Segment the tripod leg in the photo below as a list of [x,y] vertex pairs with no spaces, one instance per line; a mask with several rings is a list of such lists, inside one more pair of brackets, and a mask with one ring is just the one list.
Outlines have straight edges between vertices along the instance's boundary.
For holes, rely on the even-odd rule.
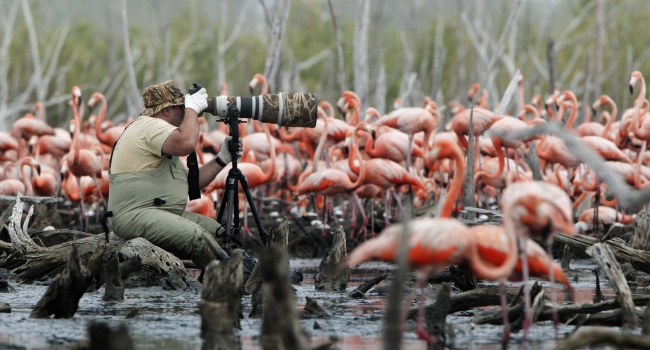
[[228,202],[228,193],[227,188],[224,192],[218,213],[216,218],[217,222],[221,223],[222,218],[225,211],[226,206]]
[[232,239],[232,233],[233,221],[235,205],[235,200],[236,192],[232,187],[237,185],[234,181],[231,183],[229,178],[227,181],[226,190],[224,197],[227,198],[228,206],[228,210],[226,226],[226,230],[222,239],[224,245],[223,248],[226,253],[230,256],[230,243]]
[[255,206],[246,178],[242,175],[239,179],[242,187],[246,196],[246,198],[251,210],[259,232],[260,237],[265,245],[266,245],[269,236],[267,232],[265,231],[258,212]]

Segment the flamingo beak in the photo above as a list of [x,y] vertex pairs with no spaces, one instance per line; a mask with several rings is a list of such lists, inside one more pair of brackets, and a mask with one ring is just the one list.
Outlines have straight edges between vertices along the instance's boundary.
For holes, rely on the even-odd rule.
[[37,174],[40,176],[41,172],[41,167],[40,165],[36,165]]
[[629,83],[629,88],[630,94],[633,94],[634,89],[634,85],[635,85],[637,81],[637,77],[636,76],[632,76]]

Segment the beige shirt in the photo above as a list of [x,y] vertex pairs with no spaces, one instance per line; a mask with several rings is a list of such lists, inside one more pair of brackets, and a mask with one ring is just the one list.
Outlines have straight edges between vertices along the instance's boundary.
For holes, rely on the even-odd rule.
[[163,157],[162,152],[162,146],[170,134],[178,128],[161,119],[147,116],[140,116],[127,127],[115,146],[113,153],[110,173],[115,174],[130,172],[140,172],[152,170],[159,166]]

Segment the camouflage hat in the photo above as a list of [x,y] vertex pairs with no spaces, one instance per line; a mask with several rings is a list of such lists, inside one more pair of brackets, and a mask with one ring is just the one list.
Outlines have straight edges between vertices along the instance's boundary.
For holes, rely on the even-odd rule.
[[156,114],[166,107],[175,106],[184,104],[184,95],[180,89],[173,80],[169,80],[162,83],[150,86],[144,89],[143,94],[143,99],[145,108],[140,115],[148,116],[152,116]]

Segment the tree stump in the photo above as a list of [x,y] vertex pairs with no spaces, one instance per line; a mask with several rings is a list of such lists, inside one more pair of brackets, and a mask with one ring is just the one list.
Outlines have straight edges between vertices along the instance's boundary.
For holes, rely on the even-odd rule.
[[79,300],[83,295],[91,283],[94,275],[100,272],[101,266],[102,256],[106,249],[106,245],[101,245],[86,263],[81,260],[74,246],[70,254],[68,265],[60,274],[56,276],[53,282],[38,302],[30,314],[30,318],[49,318],[51,314],[56,318],[70,318],[74,316],[78,307]]
[[635,227],[634,232],[628,243],[633,248],[642,250],[646,251],[650,251],[650,204],[645,204],[640,211],[636,214],[635,219]]
[[569,350],[574,349],[579,349],[588,348],[601,345],[609,345],[618,348],[645,349],[650,348],[650,337],[643,335],[627,334],[612,330],[603,328],[599,329],[580,329],[561,341],[557,343],[556,348]]
[[[251,296],[251,312],[249,313],[249,317],[260,317],[263,315],[265,306],[264,304],[265,300],[262,294],[262,281],[260,260],[259,259],[245,285],[245,289]],[[276,228],[269,228],[269,238],[266,249],[269,247],[273,246],[283,252],[283,262],[288,269],[289,264],[288,255],[289,222],[285,215],[280,225]]]
[[331,250],[326,258],[320,273],[315,280],[315,288],[319,291],[345,291],[350,278],[350,269],[345,266],[345,262],[347,259],[347,254],[345,233],[343,226],[339,225],[336,231],[335,231]]
[[122,277],[120,272],[118,252],[114,249],[109,249],[103,257],[103,270],[105,282],[105,292],[103,298],[106,301],[124,301],[124,291],[125,289]]
[[263,279],[263,284],[262,288],[265,305],[260,340],[263,350],[295,349],[300,350],[309,348],[309,342],[297,319],[295,307],[295,296],[289,280],[288,267],[286,263],[286,251],[275,245],[271,245],[262,252],[259,262]]
[[432,308],[425,308],[425,320],[427,332],[437,340],[437,345],[443,346],[446,341],[446,317],[449,312],[451,305],[451,286],[447,283],[443,283]]
[[244,290],[244,283],[242,255],[243,251],[237,248],[231,255],[229,260],[223,261],[214,260],[206,267],[201,299],[199,303],[199,309],[201,317],[201,337],[204,341],[201,349],[208,350],[240,348],[240,344],[234,328],[241,329],[240,320],[242,316],[241,300]]
[[594,257],[598,264],[605,272],[610,282],[617,293],[617,299],[620,301],[623,314],[623,329],[636,329],[639,323],[630,289],[624,276],[620,265],[612,252],[606,244],[597,243],[587,249],[587,253]]
[[88,329],[90,344],[89,348],[93,350],[130,350],[134,349],[134,344],[128,333],[127,327],[122,323],[116,330],[112,330],[106,323],[91,323],[88,327]]

